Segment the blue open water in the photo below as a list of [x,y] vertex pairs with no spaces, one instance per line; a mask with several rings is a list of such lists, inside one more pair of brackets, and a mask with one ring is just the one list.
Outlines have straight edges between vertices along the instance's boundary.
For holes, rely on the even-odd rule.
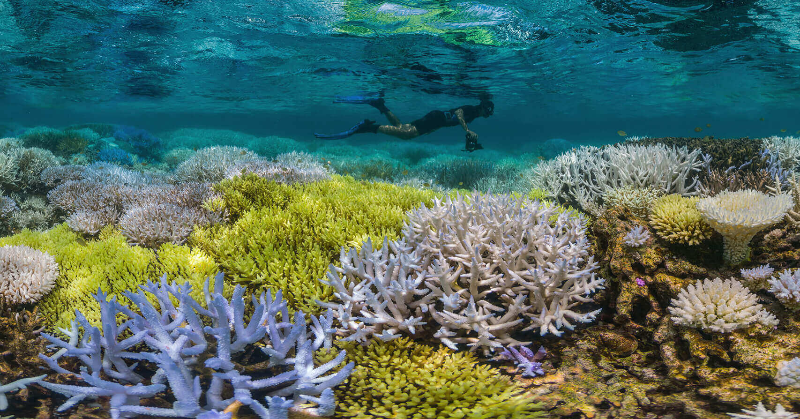
[[[447,109],[472,102],[483,92],[491,93],[496,106],[493,118],[476,120],[472,126],[486,146],[510,149],[556,137],[579,143],[606,143],[619,140],[619,129],[630,135],[749,137],[793,134],[800,130],[800,2],[781,0],[626,0],[424,1],[322,0],[267,1],[149,0],[132,1],[0,0],[0,123],[57,126],[87,122],[106,122],[133,125],[157,132],[185,127],[223,128],[256,134],[311,139],[314,131],[337,132],[364,118],[380,119],[378,112],[368,107],[332,103],[333,96],[362,91],[385,91],[388,106],[406,123],[433,109]],[[461,130],[441,130],[421,140],[446,143],[463,142]],[[384,141],[380,136],[360,136],[353,143]]]

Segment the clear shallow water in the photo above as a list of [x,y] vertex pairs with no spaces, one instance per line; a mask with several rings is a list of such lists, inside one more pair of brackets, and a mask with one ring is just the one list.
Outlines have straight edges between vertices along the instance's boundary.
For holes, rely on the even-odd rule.
[[[619,140],[618,129],[633,135],[670,136],[712,135],[722,137],[789,135],[800,130],[800,82],[800,3],[775,0],[546,1],[484,2],[442,1],[192,1],[104,1],[0,0],[0,123],[55,126],[85,122],[125,123],[156,131],[187,127],[211,127],[311,140],[313,131],[332,132],[343,130],[364,117],[381,118],[372,108],[331,103],[332,96],[354,92],[386,90],[387,104],[406,122],[432,110],[474,103],[480,92],[494,95],[495,116],[472,124],[486,146],[510,148],[559,136],[576,143],[603,143]],[[447,143],[464,141],[460,129],[441,130],[421,140]],[[373,136],[359,136],[354,143],[384,140]]]

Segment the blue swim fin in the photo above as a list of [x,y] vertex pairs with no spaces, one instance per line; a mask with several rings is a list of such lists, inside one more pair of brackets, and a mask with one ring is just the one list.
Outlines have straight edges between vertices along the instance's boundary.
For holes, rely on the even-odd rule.
[[338,96],[334,99],[333,103],[339,103],[362,104],[368,104],[383,97],[383,92],[372,92],[358,95],[342,96]]
[[[322,134],[316,133],[314,134],[316,138],[327,140],[337,140],[346,138],[354,134],[364,132],[377,132],[377,127],[374,126],[375,121],[365,119],[354,126],[350,129],[346,131],[340,133],[334,134]],[[373,130],[372,128],[376,128]]]

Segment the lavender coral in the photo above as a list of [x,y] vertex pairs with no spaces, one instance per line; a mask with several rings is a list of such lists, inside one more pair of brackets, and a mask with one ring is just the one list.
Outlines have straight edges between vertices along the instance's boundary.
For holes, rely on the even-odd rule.
[[385,340],[395,339],[402,333],[415,334],[418,328],[436,332],[433,336],[454,350],[460,343],[486,352],[502,346],[527,344],[512,337],[513,331],[538,329],[541,335],[552,333],[560,336],[564,328],[573,329],[576,324],[592,321],[600,310],[583,313],[574,310],[579,304],[591,301],[588,295],[601,288],[604,280],[595,276],[596,263],[588,255],[589,246],[582,217],[569,213],[559,213],[559,209],[546,203],[520,198],[476,194],[443,201],[436,200],[432,208],[423,207],[411,213],[402,240],[389,242],[386,238],[381,250],[374,250],[370,239],[360,248],[341,251],[341,269],[332,265],[324,283],[333,286],[340,303],[318,303],[323,306],[334,309],[349,340],[363,341],[373,336]]
[[777,366],[778,370],[775,379],[775,383],[779,386],[788,386],[800,388],[800,357],[797,357],[789,361],[780,361]]
[[536,353],[535,353],[526,346],[520,346],[519,349],[512,347],[507,348],[501,353],[501,357],[503,357],[514,362],[517,366],[518,370],[522,369],[522,377],[534,377],[538,375],[545,375],[544,371],[540,362],[546,355],[546,350],[541,346]]
[[[243,288],[237,285],[230,300],[222,296],[222,274],[216,277],[213,293],[205,286],[205,308],[190,296],[190,284],[167,283],[163,276],[159,284],[149,282],[138,293],[126,292],[126,296],[137,307],[127,308],[99,290],[95,297],[101,307],[103,330],[91,326],[80,311],[69,329],[62,329],[69,340],[46,334],[42,335],[58,350],[50,356],[40,355],[52,370],[61,373],[72,373],[80,376],[86,385],[68,385],[40,381],[39,385],[70,397],[57,411],[65,411],[83,400],[104,396],[110,397],[110,412],[113,419],[135,415],[170,417],[217,417],[225,409],[246,406],[263,419],[286,418],[289,410],[310,399],[320,404],[317,413],[331,415],[334,407],[332,387],[346,379],[353,367],[352,362],[334,374],[324,375],[344,361],[346,354],[343,349],[333,360],[319,366],[314,365],[313,352],[322,347],[330,348],[333,331],[331,313],[320,317],[311,316],[311,334],[308,333],[304,314],[298,311],[291,317],[279,291],[273,299],[270,293],[252,298],[252,308],[246,308]],[[170,393],[172,408],[143,406],[140,401],[166,391]],[[248,375],[236,367],[251,359],[254,351],[263,353],[264,362],[248,369]],[[83,364],[79,373],[67,370],[57,362],[64,357],[74,357]],[[142,360],[157,366],[155,373],[136,367]],[[246,311],[252,314],[248,323],[244,320]],[[135,346],[142,348],[136,352],[127,350]]]
[[761,288],[766,284],[766,280],[772,276],[774,269],[769,264],[765,264],[754,268],[748,269],[741,269],[740,271],[741,277],[756,287]]
[[790,270],[785,270],[779,274],[778,278],[772,278],[767,281],[770,286],[769,291],[774,294],[784,305],[794,310],[800,310],[800,269],[792,271]]

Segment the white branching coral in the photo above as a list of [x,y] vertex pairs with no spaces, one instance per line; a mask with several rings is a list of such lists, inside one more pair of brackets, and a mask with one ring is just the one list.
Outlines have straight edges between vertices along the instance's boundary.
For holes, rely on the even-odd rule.
[[627,233],[624,239],[625,244],[632,247],[638,247],[644,244],[650,237],[649,231],[645,227],[638,225],[636,225]]
[[575,310],[579,304],[592,301],[589,295],[602,287],[604,280],[593,273],[597,265],[590,256],[583,218],[544,203],[523,198],[474,194],[470,196],[436,200],[431,208],[423,207],[411,212],[401,241],[385,243],[381,250],[373,251],[369,240],[358,253],[354,248],[341,254],[342,268],[332,267],[325,282],[335,288],[335,295],[342,303],[319,303],[335,310],[350,340],[361,340],[373,336],[389,340],[403,333],[413,334],[423,327],[451,348],[464,344],[484,352],[500,346],[526,344],[512,337],[512,332],[538,329],[541,335],[551,333],[558,335],[580,323],[591,322],[600,310],[582,313]]
[[777,364],[778,370],[775,379],[775,383],[779,386],[788,386],[800,388],[800,357],[797,357],[789,361],[781,361]]
[[767,281],[770,286],[769,291],[774,294],[781,303],[794,310],[800,310],[800,269],[792,271],[790,270],[785,270],[779,274],[778,278],[772,278]]
[[58,266],[53,256],[26,246],[5,246],[0,249],[0,302],[11,304],[18,304],[36,302],[53,289],[58,273]]
[[745,190],[734,192],[725,191],[713,197],[701,199],[696,207],[706,222],[723,236],[724,251],[723,256],[724,260],[732,265],[738,264],[746,260],[749,256],[749,242],[756,233],[781,221],[793,204],[791,196],[786,194],[780,194],[776,196],[770,196],[754,190]]
[[766,409],[762,402],[760,402],[755,406],[755,410],[749,410],[743,409],[741,414],[728,413],[729,416],[736,419],[795,419],[800,417],[800,415],[786,411],[783,405],[777,404],[774,412]]
[[668,147],[662,144],[647,146],[632,144],[617,144],[602,148],[584,146],[559,155],[556,159],[540,163],[536,168],[533,181],[535,187],[546,190],[554,196],[564,197],[567,201],[573,201],[587,211],[595,213],[601,210],[600,200],[608,192],[616,188],[650,188],[661,193],[675,193],[685,196],[697,194],[698,181],[696,176],[700,170],[708,166],[709,160],[704,158],[699,149],[690,151],[685,147]]
[[669,309],[672,319],[676,324],[699,328],[704,330],[725,333],[738,329],[746,327],[751,324],[757,322],[767,326],[776,326],[778,322],[777,317],[763,309],[757,301],[757,296],[744,287],[740,282],[733,279],[724,280],[717,278],[713,280],[706,279],[682,289],[677,298],[672,299]]
[[768,264],[749,269],[741,269],[740,273],[746,284],[752,289],[762,289],[767,287],[767,280],[773,275],[774,269]]

